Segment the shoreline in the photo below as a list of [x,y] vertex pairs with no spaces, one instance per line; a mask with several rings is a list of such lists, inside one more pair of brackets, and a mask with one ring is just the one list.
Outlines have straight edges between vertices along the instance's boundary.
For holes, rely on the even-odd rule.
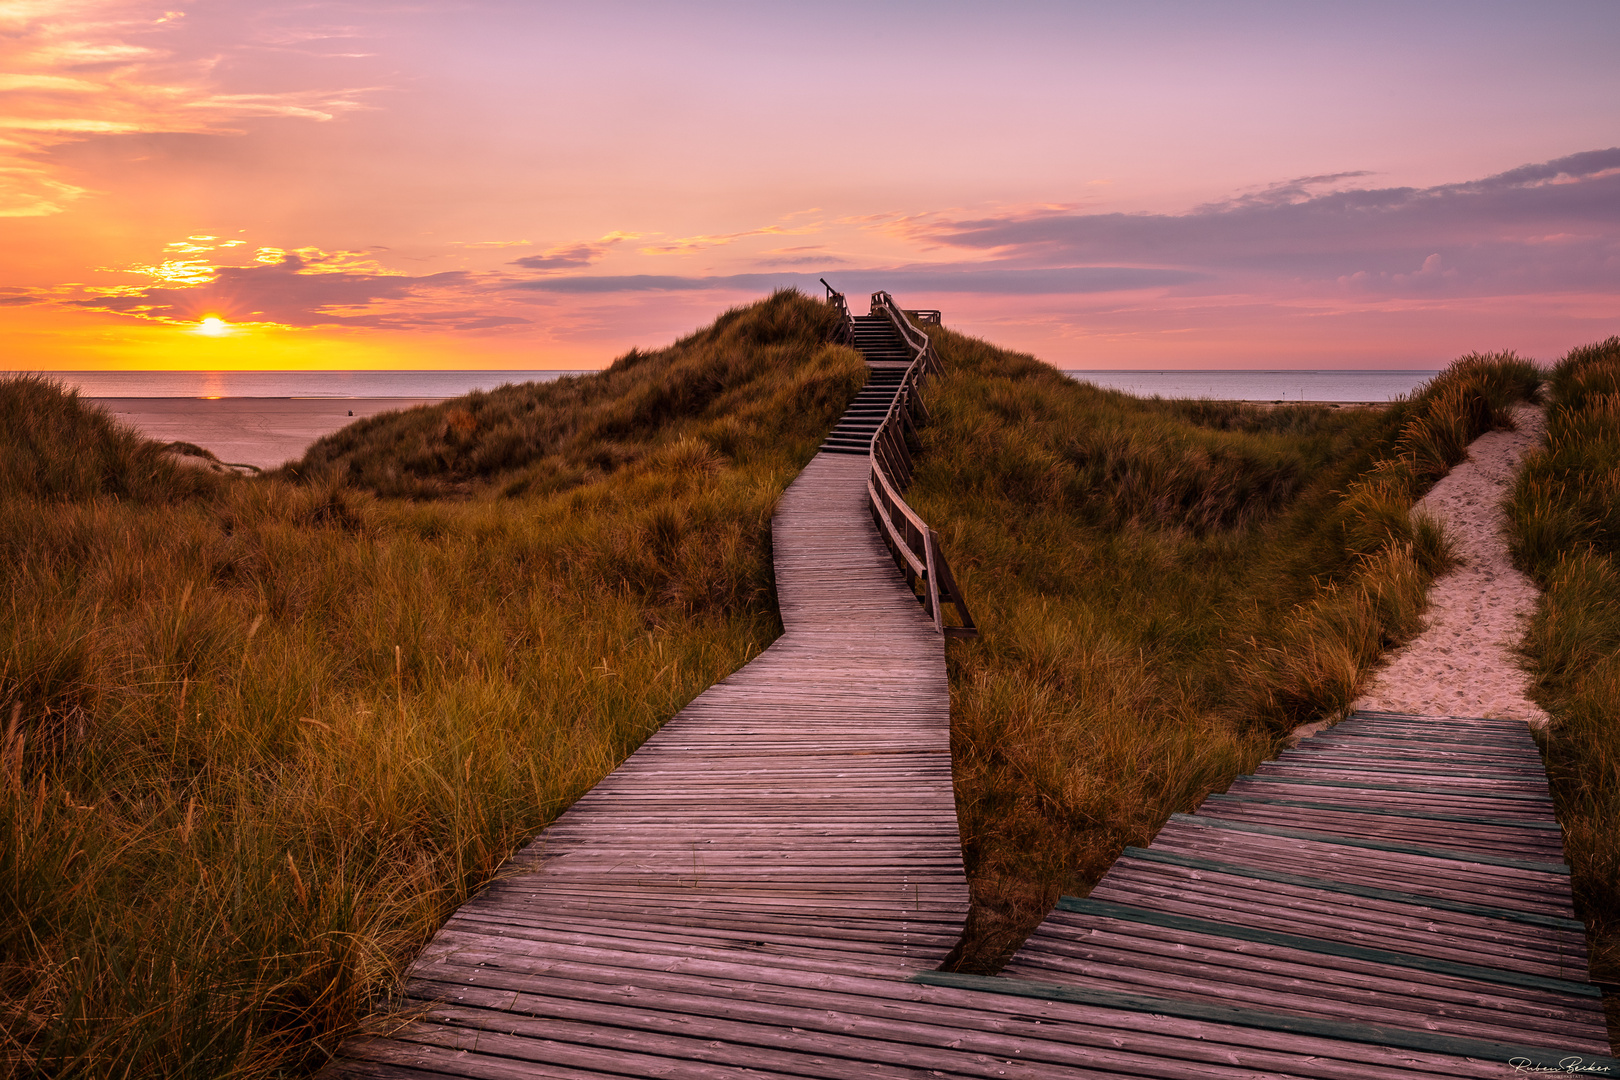
[[212,452],[221,462],[270,469],[299,458],[317,440],[359,420],[385,412],[436,403],[445,398],[397,397],[225,398],[134,398],[84,397],[147,438],[161,443],[188,442]]
[[[312,443],[352,423],[384,412],[441,402],[448,397],[338,397],[334,396],[198,397],[117,397],[85,395],[83,399],[104,408],[117,419],[133,427],[145,437],[161,443],[187,442],[208,450],[223,462],[269,470],[301,457]],[[1267,410],[1289,406],[1359,409],[1388,407],[1389,401],[1326,401],[1207,399],[1213,402],[1243,404]]]

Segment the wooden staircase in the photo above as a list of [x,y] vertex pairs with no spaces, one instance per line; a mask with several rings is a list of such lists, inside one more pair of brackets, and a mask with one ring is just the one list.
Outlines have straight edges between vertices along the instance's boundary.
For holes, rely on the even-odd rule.
[[915,356],[889,318],[883,315],[855,316],[850,320],[854,346],[862,354],[871,370],[867,384],[849,406],[821,447],[825,453],[869,455],[873,439],[889,412],[903,384],[905,373]]

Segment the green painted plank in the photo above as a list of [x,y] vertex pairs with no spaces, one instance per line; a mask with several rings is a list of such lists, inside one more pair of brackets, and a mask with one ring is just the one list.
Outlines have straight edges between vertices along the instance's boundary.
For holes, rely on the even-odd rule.
[[1496,792],[1482,793],[1477,788],[1457,789],[1443,789],[1402,784],[1388,784],[1373,782],[1321,780],[1263,774],[1247,774],[1238,778],[1257,782],[1326,787],[1338,787],[1446,796],[1471,795],[1492,799],[1539,802],[1551,805],[1550,795],[1531,793],[1504,793]]
[[1522,739],[1503,737],[1481,737],[1468,735],[1446,736],[1438,734],[1417,734],[1398,729],[1378,729],[1362,727],[1352,727],[1342,723],[1301,739],[1300,745],[1317,740],[1335,736],[1352,739],[1363,739],[1405,743],[1430,744],[1468,748],[1498,749],[1534,755],[1539,758],[1539,751],[1533,740],[1526,736]]
[[1272,805],[1350,813],[1484,825],[1498,827],[1548,830],[1561,832],[1561,827],[1555,822],[1525,821],[1423,811],[1390,810],[1262,796],[1252,796],[1215,793],[1207,797],[1206,802],[1210,800],[1251,802]]
[[1424,721],[1436,721],[1459,720],[1471,722],[1480,726],[1501,728],[1505,730],[1527,730],[1527,726],[1522,722],[1475,716],[1443,716],[1427,714],[1417,714],[1383,710],[1361,709],[1351,713],[1348,719],[1386,719],[1391,718]]
[[1451,743],[1433,743],[1414,740],[1383,738],[1347,733],[1335,736],[1325,733],[1288,749],[1295,755],[1318,754],[1354,754],[1377,758],[1400,758],[1414,764],[1453,764],[1486,769],[1503,768],[1528,772],[1545,771],[1543,760],[1533,747],[1523,750],[1507,747],[1490,747],[1473,744],[1465,748]]
[[1545,765],[1539,757],[1519,758],[1515,755],[1491,755],[1445,750],[1423,752],[1417,747],[1377,746],[1357,746],[1343,739],[1330,742],[1315,743],[1308,741],[1288,750],[1279,760],[1297,762],[1352,758],[1380,768],[1427,770],[1462,775],[1461,769],[1470,774],[1516,780],[1526,776],[1537,778],[1545,776]]
[[1270,870],[1149,848],[1126,847],[1122,857],[1337,893],[1517,922],[1544,927],[1585,932],[1584,924],[1576,919],[1465,902]]
[[1601,989],[1587,983],[1475,965],[1202,918],[1173,914],[1107,901],[1062,896],[1056,906],[1058,910],[1152,926],[1380,964],[1477,981],[1536,989],[1574,996],[1602,998]]
[[1200,815],[1177,814],[1171,816],[1170,821],[1256,834],[1413,855],[1484,865],[1492,865],[1569,877],[1570,871],[1567,864],[1513,859],[1485,854],[1420,845],[1374,841],[1309,830],[1257,824]]
[[1620,1076],[1620,1060],[1590,1054],[1506,1044],[1429,1032],[1417,1032],[1399,1028],[1277,1013],[1239,1007],[1138,995],[1027,980],[942,972],[924,972],[912,977],[912,983],[1175,1017],[1203,1022],[1266,1030],[1343,1042],[1372,1045],[1502,1063],[1525,1072],[1577,1072],[1605,1076]]
[[1419,722],[1405,722],[1393,717],[1355,716],[1334,726],[1339,727],[1350,726],[1352,730],[1381,730],[1406,732],[1421,736],[1434,735],[1469,737],[1485,737],[1503,740],[1530,739],[1533,743],[1533,737],[1527,725],[1501,726],[1486,724],[1430,724]]
[[1493,771],[1466,770],[1451,768],[1443,764],[1435,766],[1416,764],[1407,766],[1388,764],[1346,763],[1342,764],[1313,760],[1316,754],[1290,751],[1271,764],[1299,768],[1311,768],[1326,771],[1349,772],[1363,772],[1384,775],[1410,775],[1430,777],[1443,780],[1446,775],[1467,779],[1504,780],[1512,781],[1518,778]]

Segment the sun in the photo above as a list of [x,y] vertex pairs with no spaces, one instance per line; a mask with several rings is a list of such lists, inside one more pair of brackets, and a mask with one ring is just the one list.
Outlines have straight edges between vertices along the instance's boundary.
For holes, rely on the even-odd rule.
[[199,321],[193,332],[207,336],[223,336],[229,334],[233,329],[231,325],[217,316],[206,316]]

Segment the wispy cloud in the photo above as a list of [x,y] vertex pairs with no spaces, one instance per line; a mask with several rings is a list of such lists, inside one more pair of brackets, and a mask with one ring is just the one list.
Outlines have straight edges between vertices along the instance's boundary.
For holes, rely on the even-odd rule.
[[[1187,270],[1131,267],[1029,267],[974,264],[959,264],[947,266],[847,269],[825,273],[835,286],[848,292],[888,289],[912,292],[1012,295],[1077,294],[1153,288],[1190,282],[1202,276]],[[569,275],[514,282],[510,288],[579,294],[709,290],[754,293],[780,288],[819,290],[822,274],[785,271],[702,276],[658,275]]]
[[451,241],[448,246],[470,249],[496,249],[535,246],[532,240],[499,240],[468,242],[464,241]]
[[1033,213],[928,222],[913,227],[919,237],[1018,263],[1128,264],[1190,270],[1212,279],[1255,274],[1292,281],[1397,292],[1518,293],[1620,285],[1620,148],[1581,153],[1472,181],[1425,188],[1378,188],[1347,186],[1365,172],[1302,178],[1179,214]]
[[828,252],[820,245],[804,245],[766,250],[760,253],[756,260],[758,265],[772,267],[799,266],[812,266],[829,267],[848,264],[851,260],[845,257]]
[[556,245],[539,254],[519,258],[510,264],[529,270],[547,271],[579,269],[589,266],[604,257],[618,244],[624,241],[637,239],[640,234],[621,232],[612,232],[594,241],[581,241]]
[[213,74],[219,56],[180,56],[170,47],[172,31],[184,20],[184,13],[130,0],[15,0],[0,7],[0,97],[0,216],[43,216],[58,213],[88,191],[59,178],[40,159],[41,152],[66,141],[96,136],[150,132],[183,133],[232,133],[231,123],[254,117],[287,117],[323,122],[364,107],[368,89],[312,89],[272,93],[230,92],[218,85]]
[[77,289],[78,295],[32,295],[34,300],[52,299],[69,307],[175,325],[191,324],[211,315],[235,324],[300,329],[324,327],[461,330],[485,329],[529,323],[528,318],[493,309],[487,299],[490,290],[482,277],[461,270],[415,277],[386,270],[360,252],[259,248],[251,264],[215,266],[202,259],[173,260],[128,269],[149,279],[147,284]]
[[[790,236],[811,234],[821,231],[820,223],[810,223],[797,226],[772,225],[729,233],[703,234],[673,238],[646,245],[639,249],[640,254],[653,255],[689,254],[716,247],[729,245],[748,238],[764,236]],[[800,216],[801,212],[787,216]]]

